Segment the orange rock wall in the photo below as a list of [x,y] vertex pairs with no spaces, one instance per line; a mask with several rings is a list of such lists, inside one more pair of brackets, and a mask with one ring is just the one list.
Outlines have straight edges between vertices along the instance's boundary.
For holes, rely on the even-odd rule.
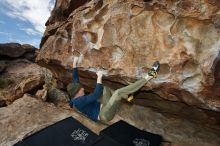
[[[47,23],[47,28],[41,43],[41,48],[37,58],[38,61],[46,65],[52,64],[54,71],[58,78],[66,79],[61,72],[56,66],[62,67],[64,70],[69,68],[72,52],[80,52],[82,61],[80,65],[82,70],[92,71],[101,66],[107,70],[109,80],[114,75],[114,81],[125,84],[128,84],[131,79],[138,79],[143,75],[155,60],[161,61],[161,70],[157,79],[146,85],[145,90],[151,90],[158,95],[167,100],[183,102],[190,105],[194,105],[202,108],[220,111],[220,72],[219,67],[220,61],[220,2],[217,0],[145,0],[101,0],[83,1],[79,4],[77,0],[65,1],[57,0],[56,5],[50,18]],[[70,3],[75,4],[76,7],[70,9]],[[119,80],[123,77],[126,80]]]

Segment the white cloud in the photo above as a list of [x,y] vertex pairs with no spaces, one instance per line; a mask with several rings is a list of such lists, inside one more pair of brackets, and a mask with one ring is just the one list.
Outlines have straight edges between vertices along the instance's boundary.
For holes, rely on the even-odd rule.
[[38,39],[32,39],[28,41],[28,44],[30,44],[36,47],[37,48],[39,48],[40,40]]
[[8,36],[12,36],[12,34],[11,33],[3,32],[0,31],[0,35]]
[[44,32],[45,28],[45,24],[50,15],[50,11],[51,11],[54,5],[54,0],[1,0],[0,4],[1,3],[7,8],[6,11],[4,11],[7,15],[14,18],[18,18],[21,20],[25,21],[29,21],[34,27],[35,31],[36,31],[42,34]]
[[18,37],[15,37],[17,36],[11,33],[5,32],[0,31],[0,36],[7,36],[7,40],[3,40],[1,43],[16,42],[16,43],[25,44],[30,44],[38,48],[40,43],[40,39],[38,38],[28,38],[28,39],[26,38],[22,39],[18,39]]
[[38,32],[33,29],[29,28],[21,28],[20,30],[26,31],[25,32],[29,35],[39,35],[42,34]]

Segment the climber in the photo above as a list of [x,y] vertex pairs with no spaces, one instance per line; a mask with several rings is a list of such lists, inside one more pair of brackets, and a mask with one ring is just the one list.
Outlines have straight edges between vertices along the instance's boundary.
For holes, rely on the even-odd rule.
[[[73,83],[70,83],[67,87],[68,94],[72,97],[70,101],[70,105],[71,107],[75,107],[80,111],[86,115],[91,119],[95,121],[100,120],[106,122],[112,120],[115,115],[120,104],[121,99],[125,99],[128,100],[128,95],[133,93],[140,89],[142,87],[150,80],[157,77],[157,74],[160,68],[160,65],[158,61],[155,62],[150,70],[147,75],[143,78],[125,87],[118,89],[114,91],[108,87],[103,87],[102,82],[103,71],[98,71],[96,72],[97,76],[97,83],[94,92],[88,95],[85,95],[84,88],[82,87],[81,86],[79,81],[77,68],[78,62],[78,57],[74,57],[73,64]],[[102,95],[102,102],[101,104],[98,100]]]

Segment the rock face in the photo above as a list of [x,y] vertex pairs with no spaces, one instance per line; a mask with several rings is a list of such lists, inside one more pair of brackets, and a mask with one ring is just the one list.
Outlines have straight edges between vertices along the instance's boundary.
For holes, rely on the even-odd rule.
[[26,44],[23,45],[15,43],[7,43],[5,44],[0,44],[0,107],[5,106],[8,104],[21,97],[26,93],[34,92],[34,91],[42,86],[44,82],[44,72],[46,69],[41,67],[35,63],[34,64],[35,58],[35,54],[36,48],[30,45]]
[[[65,1],[57,0],[56,4],[51,16],[46,24],[47,28],[41,42],[41,47],[37,57],[37,62],[49,68],[57,79],[62,88],[71,81],[71,62],[73,54],[79,54],[81,61],[79,70],[80,80],[87,91],[91,91],[94,87],[96,77],[94,72],[96,68],[101,67],[105,69],[107,74],[104,78],[104,84],[116,89],[128,84],[142,77],[147,71],[155,60],[161,61],[161,70],[157,79],[153,80],[138,92],[133,105],[122,104],[118,114],[113,120],[113,122],[122,119],[142,129],[162,135],[166,141],[171,141],[170,146],[218,146],[220,142],[220,121],[219,117],[220,105],[220,4],[219,0],[174,0],[170,1],[162,0],[90,0],[79,1],[75,0]],[[48,98],[49,94],[45,88],[39,91],[37,95]]]
[[[47,29],[41,43],[41,48],[37,58],[39,63],[46,66],[52,70],[58,79],[68,81],[68,76],[66,70],[70,67],[68,62],[73,52],[80,52],[82,57],[81,68],[84,72],[93,71],[96,67],[101,66],[105,68],[109,73],[106,80],[110,79],[118,83],[128,84],[128,82],[141,77],[142,73],[146,71],[156,59],[161,62],[161,70],[157,79],[154,80],[144,88],[145,92],[151,90],[160,97],[167,100],[181,102],[201,108],[220,111],[220,72],[219,68],[220,60],[220,6],[219,1],[215,0],[210,1],[206,0],[196,1],[198,0],[180,0],[168,1],[164,0],[160,1],[154,0],[149,1],[133,0],[110,0],[106,1],[100,0],[93,0],[89,2],[83,1],[79,4],[77,9],[70,9],[70,3],[77,3],[77,0],[72,0],[68,2],[57,0],[56,4],[51,17],[47,23]],[[60,10],[63,13],[56,13]]]
[[36,64],[24,59],[19,59],[12,61],[8,62],[7,68],[5,70],[1,75],[0,78],[1,85],[0,90],[0,100],[4,100],[8,104],[21,97],[26,93],[31,92],[43,85],[44,81],[44,79],[43,68]]

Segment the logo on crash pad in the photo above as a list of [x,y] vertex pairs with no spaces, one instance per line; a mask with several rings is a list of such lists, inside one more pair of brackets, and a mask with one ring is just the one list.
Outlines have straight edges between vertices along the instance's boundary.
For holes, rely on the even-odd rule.
[[135,138],[133,141],[134,146],[150,146],[150,141],[149,141],[145,139],[141,139]]
[[76,129],[78,130],[74,130],[71,135],[71,136],[74,140],[75,141],[80,141],[85,142],[85,141],[89,134],[84,130],[82,129]]

